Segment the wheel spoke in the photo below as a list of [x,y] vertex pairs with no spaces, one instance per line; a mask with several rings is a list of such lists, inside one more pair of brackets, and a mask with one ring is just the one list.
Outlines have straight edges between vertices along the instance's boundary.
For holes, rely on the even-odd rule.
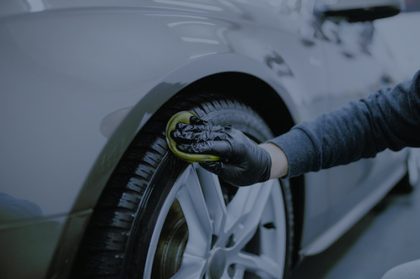
[[204,256],[210,248],[212,229],[211,221],[200,183],[199,182],[196,171],[193,167],[189,167],[186,172],[188,172],[184,180],[184,185],[179,190],[177,194],[177,198],[181,207],[187,223],[189,235],[186,250],[189,254],[196,255]]
[[268,278],[280,278],[282,273],[280,266],[275,261],[268,257],[264,256],[260,256],[243,252],[238,253],[232,260],[235,263],[240,266],[242,266],[246,269],[254,272],[263,277]]
[[268,200],[272,191],[273,181],[268,181],[257,188],[255,192],[249,202],[252,204],[252,210],[247,214],[246,218],[243,223],[240,230],[235,233],[235,248],[240,249],[246,245],[251,239],[255,233],[261,220],[262,215],[265,208]]
[[210,217],[213,222],[214,231],[216,234],[221,231],[224,224],[227,213],[226,206],[224,201],[221,187],[220,182],[217,176],[200,167],[197,167],[197,174],[200,182],[209,213]]
[[227,234],[234,234],[235,245],[234,246],[236,250],[240,250],[252,237],[256,231],[265,207],[272,191],[273,181],[268,181],[268,182],[256,184],[252,186],[240,188],[230,204],[228,206],[228,225]]
[[244,273],[245,273],[245,269],[244,266],[240,265],[236,265],[235,270],[235,275],[234,273],[233,279],[243,279]]
[[181,266],[177,273],[172,276],[171,279],[194,279],[201,278],[202,274],[204,273],[204,269],[206,264],[206,261],[202,258],[186,253],[184,253],[182,265]]

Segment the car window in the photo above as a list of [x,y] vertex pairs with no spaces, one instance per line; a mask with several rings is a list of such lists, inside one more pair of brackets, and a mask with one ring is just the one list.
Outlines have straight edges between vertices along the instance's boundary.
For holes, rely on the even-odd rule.
[[404,11],[407,12],[413,12],[420,11],[420,0],[405,0],[404,2],[405,6]]

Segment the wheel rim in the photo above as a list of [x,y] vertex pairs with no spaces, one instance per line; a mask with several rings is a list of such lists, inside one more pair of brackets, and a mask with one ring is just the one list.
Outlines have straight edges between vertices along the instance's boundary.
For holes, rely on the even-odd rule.
[[245,278],[250,274],[257,275],[261,278],[282,278],[286,254],[286,224],[283,199],[278,180],[272,180],[246,187],[240,187],[227,203],[224,195],[218,177],[202,168],[197,163],[188,166],[175,182],[162,207],[155,226],[150,243],[144,271],[144,278],[204,278],[208,279],[219,278]]

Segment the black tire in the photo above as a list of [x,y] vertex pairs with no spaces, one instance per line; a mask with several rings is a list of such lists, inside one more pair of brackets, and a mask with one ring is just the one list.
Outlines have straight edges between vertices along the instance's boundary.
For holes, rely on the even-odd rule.
[[[207,93],[193,96],[179,96],[174,98],[152,117],[132,143],[111,177],[97,204],[76,257],[73,272],[73,278],[142,278],[149,244],[160,209],[175,180],[187,165],[169,153],[164,136],[164,129],[169,117],[178,111],[185,110],[192,110],[200,116],[217,123],[230,123],[234,126],[260,142],[272,137],[271,131],[259,115],[248,106],[236,100],[228,99],[220,95]],[[287,236],[285,274],[290,270],[293,248],[293,210],[291,192],[287,181],[281,181],[287,217]]]

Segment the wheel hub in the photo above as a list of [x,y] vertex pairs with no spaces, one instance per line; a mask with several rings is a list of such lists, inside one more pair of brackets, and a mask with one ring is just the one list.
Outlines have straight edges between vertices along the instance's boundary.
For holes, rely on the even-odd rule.
[[162,230],[159,243],[156,252],[156,260],[153,273],[155,278],[163,279],[170,278],[180,268],[182,261],[182,257],[188,238],[188,229],[185,220],[178,202],[175,202],[172,206],[168,214],[168,217]]

